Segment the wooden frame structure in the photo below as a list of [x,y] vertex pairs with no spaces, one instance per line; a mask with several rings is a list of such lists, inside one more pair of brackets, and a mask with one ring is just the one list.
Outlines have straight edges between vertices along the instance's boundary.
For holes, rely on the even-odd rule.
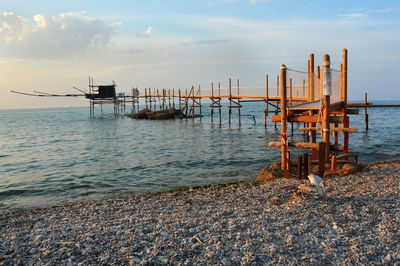
[[[285,173],[285,177],[289,177],[290,165],[289,147],[298,147],[312,150],[312,154],[311,159],[313,163],[319,163],[320,175],[323,175],[326,163],[330,162],[332,157],[336,158],[336,153],[343,152],[342,157],[347,158],[349,150],[349,133],[356,132],[356,128],[349,128],[349,119],[348,114],[359,113],[347,109],[347,49],[343,49],[343,60],[340,72],[340,100],[333,103],[331,102],[332,72],[330,66],[330,58],[328,54],[324,56],[322,75],[318,66],[316,76],[314,72],[314,56],[312,53],[308,62],[308,97],[306,102],[302,104],[293,104],[291,99],[292,87],[291,80],[289,80],[289,97],[287,94],[287,74],[288,68],[284,65],[281,66],[281,71],[280,75],[281,79],[281,116],[276,115],[272,116],[272,122],[281,122],[281,141],[277,142],[270,142],[269,146],[281,147],[281,155],[282,169]],[[288,142],[287,133],[287,122],[306,123],[307,127],[299,128],[300,131],[308,132],[312,139],[308,138],[306,142]],[[323,86],[320,86],[321,98],[316,102],[317,96],[315,93],[316,86],[315,81],[320,81]],[[343,133],[343,145],[338,145],[338,133]],[[317,132],[320,131],[322,136],[322,141],[317,144]],[[331,143],[331,133],[334,138],[334,143]],[[317,150],[319,155],[317,161]],[[320,126],[316,127],[319,122]]]

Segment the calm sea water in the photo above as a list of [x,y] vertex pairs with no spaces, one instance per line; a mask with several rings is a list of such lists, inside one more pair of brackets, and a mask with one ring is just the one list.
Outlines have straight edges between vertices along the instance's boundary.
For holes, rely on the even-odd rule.
[[[97,108],[95,117],[90,117],[88,107],[72,108],[17,110],[0,110],[0,209],[37,207],[123,195],[158,191],[185,186],[195,186],[241,180],[254,180],[262,167],[280,158],[280,149],[268,147],[269,141],[279,141],[280,130],[275,130],[269,118],[267,130],[264,128],[263,103],[250,103],[242,107],[242,126],[238,127],[237,114],[234,109],[232,124],[227,124],[228,109],[223,107],[223,120],[221,125],[215,116],[211,124],[208,105],[203,107],[204,118],[161,121],[137,120],[121,117],[113,117],[112,108],[105,109],[103,116]],[[357,127],[359,132],[350,135],[351,150],[360,153],[360,162],[371,162],[400,157],[400,108],[369,108],[370,129],[366,133],[362,110],[359,115],[351,116],[351,127]],[[292,138],[300,141],[304,140],[304,134],[295,130]],[[253,114],[258,122],[254,125]],[[305,152],[301,150],[293,151],[295,157],[295,152]]]

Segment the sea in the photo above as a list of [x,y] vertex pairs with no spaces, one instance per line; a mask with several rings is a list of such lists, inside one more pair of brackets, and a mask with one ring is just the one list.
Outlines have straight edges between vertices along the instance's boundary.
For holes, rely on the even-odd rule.
[[[104,107],[103,112],[96,108],[94,117],[89,115],[89,107],[79,107],[40,109],[0,110],[0,210],[45,207],[122,196],[170,190],[175,188],[200,186],[238,181],[255,180],[262,167],[280,159],[280,149],[268,146],[269,141],[280,141],[280,124],[276,129],[269,113],[266,129],[264,125],[264,115],[265,103],[255,103],[243,103],[240,127],[236,108],[232,112],[232,122],[228,124],[228,111],[227,104],[223,105],[221,123],[216,110],[212,122],[209,104],[203,104],[202,109],[203,118],[167,120],[134,120],[124,116],[114,116],[112,107]],[[364,109],[362,108],[359,115],[350,115],[350,126],[358,129],[357,133],[350,134],[350,151],[359,153],[359,162],[367,163],[400,158],[400,108],[368,108],[370,129],[366,130],[364,120]],[[290,139],[303,142],[306,134],[297,130],[298,125],[294,125]],[[292,158],[307,151],[302,149],[294,148],[290,151]],[[400,101],[375,101],[374,104],[400,104]],[[339,142],[343,142],[343,135],[339,134]]]

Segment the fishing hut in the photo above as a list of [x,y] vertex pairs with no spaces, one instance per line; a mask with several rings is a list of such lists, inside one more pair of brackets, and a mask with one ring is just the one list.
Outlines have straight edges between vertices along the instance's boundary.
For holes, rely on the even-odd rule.
[[131,103],[131,110],[134,111],[139,110],[139,92],[137,88],[132,88],[131,95],[128,95],[123,92],[116,93],[116,85],[114,81],[109,85],[95,85],[93,79],[94,78],[89,77],[89,93],[85,93],[85,98],[89,99],[90,113],[91,116],[94,116],[95,112],[95,105],[99,105],[102,113],[103,113],[103,105],[108,104],[112,104],[114,108],[114,115],[125,114],[126,110],[126,105]]

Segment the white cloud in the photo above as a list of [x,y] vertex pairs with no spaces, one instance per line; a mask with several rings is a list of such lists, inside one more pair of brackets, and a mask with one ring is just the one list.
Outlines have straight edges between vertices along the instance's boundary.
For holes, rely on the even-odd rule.
[[150,36],[152,33],[154,29],[152,26],[149,26],[145,33],[146,36]]
[[339,16],[346,18],[344,19],[354,19],[366,17],[369,15],[365,12],[366,13],[353,13],[343,14]]
[[273,1],[271,0],[250,0],[251,3],[267,2]]
[[90,49],[95,49],[107,45],[110,41],[113,35],[115,26],[121,25],[114,23],[110,25],[99,19],[93,18],[77,13],[63,13],[59,15],[48,18],[41,14],[37,14],[33,17],[33,21],[23,17],[17,16],[10,12],[4,12],[0,14],[0,48],[8,54],[13,54],[19,56],[29,56],[49,58],[70,56],[84,52]]
[[34,16],[34,20],[36,21],[38,28],[46,28],[47,26],[47,20],[43,15],[39,14],[38,14]]
[[187,45],[190,45],[196,42],[191,38],[187,38],[185,39],[184,39],[183,43]]

